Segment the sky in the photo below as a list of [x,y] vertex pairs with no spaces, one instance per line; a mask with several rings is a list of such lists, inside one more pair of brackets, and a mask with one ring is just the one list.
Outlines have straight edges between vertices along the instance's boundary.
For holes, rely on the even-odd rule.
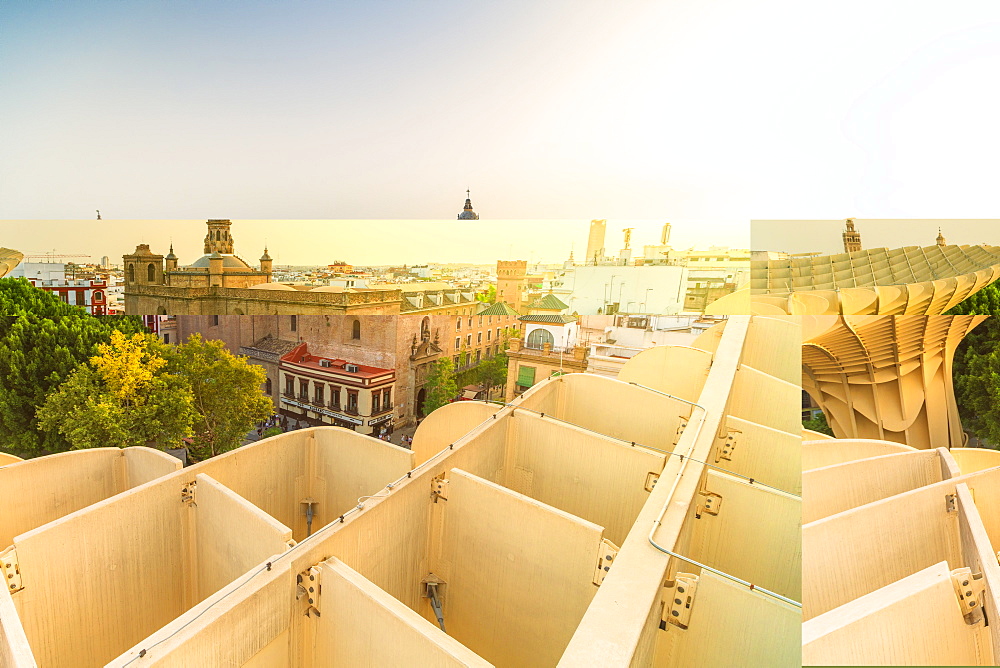
[[[958,220],[954,219],[884,220],[855,218],[855,230],[861,234],[862,248],[897,248],[907,246],[927,247],[935,244],[939,230],[948,245],[976,245],[980,244],[1000,246],[1000,220],[974,219]],[[751,246],[753,250],[767,250],[797,253],[819,252],[823,254],[836,254],[844,252],[843,233],[846,229],[844,220],[754,220],[752,224]]]
[[[816,3],[793,0],[706,0],[423,2],[108,1],[62,2],[37,0],[0,3],[0,220],[87,219],[99,208],[105,219],[454,219],[469,187],[482,220],[687,220],[720,240],[746,234],[750,219],[977,218],[996,216],[999,87],[992,85],[1000,68],[1000,3],[990,0],[941,3],[874,0]],[[477,244],[493,243],[487,233],[474,236]]]
[[[322,265],[341,261],[360,266],[399,264],[450,263],[494,264],[501,259],[518,259],[546,263],[562,263],[573,250],[575,259],[581,263],[588,247],[589,221],[517,220],[504,221],[412,220],[234,220],[231,229],[236,254],[255,266],[266,245],[276,265]],[[12,247],[27,255],[60,254],[87,255],[91,258],[65,258],[79,263],[98,262],[105,254],[116,265],[140,243],[148,244],[153,252],[165,255],[172,243],[181,265],[189,264],[203,255],[206,220],[119,221],[118,220],[0,221],[0,246]],[[659,221],[606,220],[605,252],[615,257],[623,246],[623,228],[633,228],[631,243],[634,258],[643,255],[643,244],[659,245],[663,225]],[[709,247],[714,236],[692,221],[671,226],[670,244],[677,248]],[[734,235],[728,245],[735,248],[749,248],[749,228],[744,234]]]

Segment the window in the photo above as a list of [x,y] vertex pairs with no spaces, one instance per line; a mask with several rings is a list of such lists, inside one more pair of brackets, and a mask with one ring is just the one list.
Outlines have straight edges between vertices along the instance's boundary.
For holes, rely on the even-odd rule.
[[456,370],[459,366],[459,357],[457,354],[453,359],[453,366]]
[[480,315],[478,319],[478,322],[479,326],[482,326],[483,322],[483,316]]
[[308,401],[308,381],[304,379],[299,379],[299,397],[301,401]]
[[[267,377],[265,385],[265,392],[269,397],[272,392],[272,381],[270,377]],[[169,343],[169,336],[168,333],[165,337],[165,343]]]
[[218,326],[219,324],[219,316],[215,314],[212,318],[212,326]]
[[129,264],[127,270],[128,282],[133,283],[135,282],[135,268],[133,264]]
[[539,328],[531,331],[527,337],[526,346],[530,348],[538,349],[542,349],[546,343],[551,346],[554,342],[554,337],[550,331]]
[[476,364],[479,364],[481,360],[481,351],[477,349],[476,353],[476,357],[475,358]]
[[361,324],[359,319],[355,318],[352,324],[352,340],[361,340]]
[[335,409],[340,411],[340,388],[336,386],[331,385],[331,389],[330,406]]
[[348,399],[347,412],[356,414],[358,410],[358,396],[357,392],[352,391],[348,390]]
[[315,383],[314,388],[314,403],[317,405],[324,405],[325,399],[325,386],[319,383]]
[[530,387],[534,384],[535,374],[535,367],[520,366],[518,370],[517,385],[525,388]]
[[460,316],[456,318],[456,331],[460,331],[461,330],[461,326],[462,320]]
[[487,341],[488,343],[491,339],[492,334],[492,330],[487,330],[486,335],[487,333]]
[[374,415],[380,411],[380,393],[376,391],[372,393],[372,406],[371,413]]
[[292,376],[286,374],[285,379],[286,379],[285,394],[289,396],[294,396],[294,380]]
[[472,337],[471,333],[467,335],[466,342],[468,346],[471,346],[472,344]]
[[470,317],[468,319],[468,326],[470,329],[473,325],[473,319],[474,318]]
[[383,392],[383,409],[389,411],[387,410],[392,410],[392,387],[386,388]]
[[95,302],[99,302],[103,301],[104,296],[102,292],[100,291],[94,291],[92,297],[92,301]]
[[[168,334],[164,334],[164,342],[165,344],[169,344],[170,342],[170,335]],[[268,380],[269,385],[270,384],[270,380]]]
[[478,332],[477,335],[477,344],[481,344],[483,339],[482,332]]
[[294,331],[293,332],[297,331],[297,316],[295,315],[291,315],[290,318],[290,331]]
[[461,346],[461,337],[456,337],[455,342],[455,349],[458,350]]
[[151,283],[155,282],[156,275],[156,271],[154,263],[149,263],[147,267],[147,280]]

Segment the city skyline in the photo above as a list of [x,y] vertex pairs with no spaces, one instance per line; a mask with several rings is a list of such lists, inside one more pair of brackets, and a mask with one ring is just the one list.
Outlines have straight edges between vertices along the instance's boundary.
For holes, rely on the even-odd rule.
[[[852,217],[861,236],[862,249],[914,246],[925,247],[935,245],[939,230],[949,245],[1000,245],[1000,219],[869,219]],[[843,235],[847,218],[837,220],[755,220],[751,222],[751,238],[752,250],[765,250],[792,253],[817,253],[829,255],[844,253]]]
[[[276,265],[325,265],[340,260],[352,265],[374,266],[433,263],[495,264],[497,260],[519,259],[548,264],[565,262],[573,249],[575,262],[584,262],[590,220],[489,220],[469,221],[447,220],[341,220],[311,221],[234,219],[232,228],[236,254],[255,266],[266,244]],[[104,254],[115,264],[120,264],[122,255],[133,252],[138,244],[147,243],[153,252],[167,255],[171,242],[182,266],[202,257],[205,219],[158,221],[80,220],[48,221],[0,221],[0,238],[3,244],[32,256],[46,253],[90,255],[89,262],[98,262]],[[670,244],[677,248],[720,246],[749,248],[750,226],[746,223],[720,223],[710,228],[695,221],[672,221]],[[641,257],[644,245],[659,245],[664,221],[607,220],[606,255],[616,257],[624,244],[622,228],[632,227],[632,258]]]

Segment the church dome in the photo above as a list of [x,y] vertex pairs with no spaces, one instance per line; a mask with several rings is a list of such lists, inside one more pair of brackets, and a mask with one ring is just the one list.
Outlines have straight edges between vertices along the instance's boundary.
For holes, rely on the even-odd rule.
[[471,191],[467,190],[467,200],[466,198],[463,211],[457,217],[458,220],[479,220],[479,215],[474,212],[470,197],[469,196]]
[[[252,269],[247,263],[234,254],[220,254],[223,259],[223,269],[246,270]],[[210,260],[215,253],[204,255],[189,266],[189,268],[199,269],[200,268],[208,269],[210,266]]]

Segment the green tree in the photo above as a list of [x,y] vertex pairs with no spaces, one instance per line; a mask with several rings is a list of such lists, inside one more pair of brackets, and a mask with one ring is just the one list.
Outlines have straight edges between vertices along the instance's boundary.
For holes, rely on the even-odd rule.
[[475,297],[478,301],[491,304],[495,303],[497,292],[496,285],[492,284],[482,293],[476,293]]
[[165,348],[164,355],[168,361],[167,370],[186,379],[193,394],[193,405],[196,413],[192,443],[188,449],[195,460],[202,460],[240,446],[246,435],[258,423],[271,415],[274,407],[270,399],[262,393],[261,386],[266,380],[266,373],[261,367],[248,363],[245,358],[234,355],[227,350],[223,342],[218,340],[204,340],[196,333],[179,346]]
[[109,343],[98,345],[98,354],[76,369],[65,382],[49,395],[37,412],[40,430],[60,433],[73,449],[146,445],[165,447],[179,445],[183,437],[190,435],[194,412],[192,406],[192,394],[186,379],[166,371],[167,362],[158,352],[158,340],[147,334],[135,334],[129,337],[118,331],[113,331]]
[[953,359],[952,374],[959,414],[965,430],[996,447],[1000,442],[1000,404],[990,403],[1000,389],[1000,378],[996,375],[1000,370],[997,366],[997,353],[1000,343],[1000,288],[996,282],[987,286],[948,311],[945,315],[992,315],[969,333],[958,346]]
[[426,396],[422,411],[426,415],[451,402],[458,390],[454,377],[452,360],[443,357],[432,364],[426,386]]
[[823,413],[819,413],[815,418],[802,421],[803,428],[813,431],[825,434],[830,436],[834,436],[833,430],[829,426]]
[[23,279],[0,278],[0,444],[4,450],[23,456],[30,456],[68,450],[72,446],[61,433],[39,431],[36,413],[49,393],[68,379],[74,370],[96,353],[98,344],[109,341],[112,331],[120,331],[129,334],[146,331],[140,318],[128,316],[93,317],[82,309],[65,303],[52,293],[35,288]]
[[486,386],[486,396],[488,400],[494,387],[501,386],[506,383],[509,363],[506,352],[507,346],[506,337],[500,345],[500,350],[497,354],[483,362],[479,367],[480,371],[479,382]]

